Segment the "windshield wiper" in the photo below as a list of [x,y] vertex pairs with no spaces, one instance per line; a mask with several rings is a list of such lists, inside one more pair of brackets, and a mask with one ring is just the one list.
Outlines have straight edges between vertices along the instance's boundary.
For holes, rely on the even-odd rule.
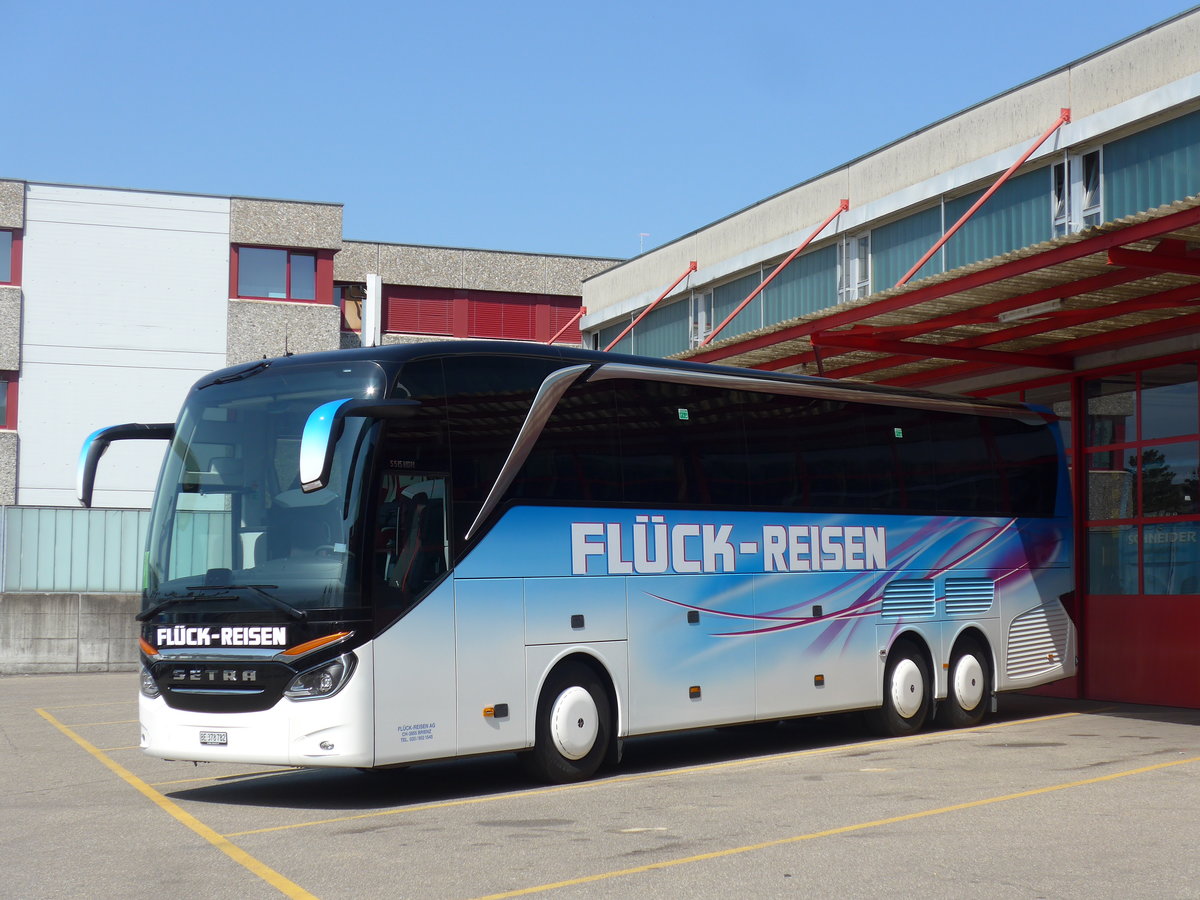
[[278,585],[269,584],[253,585],[206,585],[195,585],[184,591],[165,595],[161,601],[148,609],[139,613],[134,617],[139,621],[146,621],[169,607],[180,603],[228,600],[239,600],[238,591],[252,591],[270,605],[298,621],[307,621],[308,613],[281,600],[266,591],[270,589],[277,589]]

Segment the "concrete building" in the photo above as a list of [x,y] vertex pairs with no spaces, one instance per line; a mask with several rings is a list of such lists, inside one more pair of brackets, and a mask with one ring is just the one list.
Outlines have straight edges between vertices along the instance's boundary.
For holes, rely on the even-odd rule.
[[132,442],[114,445],[97,482],[94,510],[81,510],[75,498],[75,468],[81,442],[95,428],[127,421],[173,421],[187,389],[205,372],[255,358],[360,345],[451,337],[483,337],[546,342],[555,337],[578,345],[581,280],[613,264],[614,260],[351,241],[342,237],[342,205],[99,188],[0,180],[0,592],[0,671],[104,667],[118,660],[134,661],[127,624],[108,621],[129,613],[114,595],[138,590],[147,514],[163,448]]
[[1076,484],[1078,594],[1074,614],[1082,634],[1082,676],[1066,689],[1096,699],[1200,706],[1200,486],[1200,195],[1200,11],[1192,10],[878,149],[591,278],[584,285],[584,336],[590,346],[640,353],[1036,402],[1061,414]]

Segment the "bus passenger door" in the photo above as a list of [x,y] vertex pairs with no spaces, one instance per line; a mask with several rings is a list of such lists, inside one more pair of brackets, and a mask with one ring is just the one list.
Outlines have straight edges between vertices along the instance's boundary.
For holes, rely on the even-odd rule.
[[454,593],[454,581],[447,576],[448,557],[446,509],[446,479],[445,474],[385,468],[376,477],[370,513],[372,520],[367,573],[380,631],[375,640],[376,765],[451,756],[457,753]]

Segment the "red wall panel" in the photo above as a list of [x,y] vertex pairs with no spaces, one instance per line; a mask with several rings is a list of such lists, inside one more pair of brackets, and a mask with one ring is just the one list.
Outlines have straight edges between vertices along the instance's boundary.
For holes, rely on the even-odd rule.
[[1093,699],[1200,708],[1200,653],[1197,649],[1197,637],[1200,633],[1200,603],[1195,596],[1161,597],[1092,597],[1087,597],[1087,619],[1082,652],[1082,660],[1087,697]]

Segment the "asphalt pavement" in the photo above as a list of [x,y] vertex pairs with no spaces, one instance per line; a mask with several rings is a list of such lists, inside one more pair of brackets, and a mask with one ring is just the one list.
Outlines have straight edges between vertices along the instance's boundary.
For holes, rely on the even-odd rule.
[[867,737],[853,715],[629,740],[622,766],[586,784],[547,788],[528,782],[512,755],[430,764],[390,773],[195,764],[146,758],[137,748],[136,677],[128,672],[0,678],[0,792],[0,898],[270,898],[675,897],[811,897],[1200,898],[1200,711],[1015,696],[1000,697],[1000,710],[979,727],[884,740]]

